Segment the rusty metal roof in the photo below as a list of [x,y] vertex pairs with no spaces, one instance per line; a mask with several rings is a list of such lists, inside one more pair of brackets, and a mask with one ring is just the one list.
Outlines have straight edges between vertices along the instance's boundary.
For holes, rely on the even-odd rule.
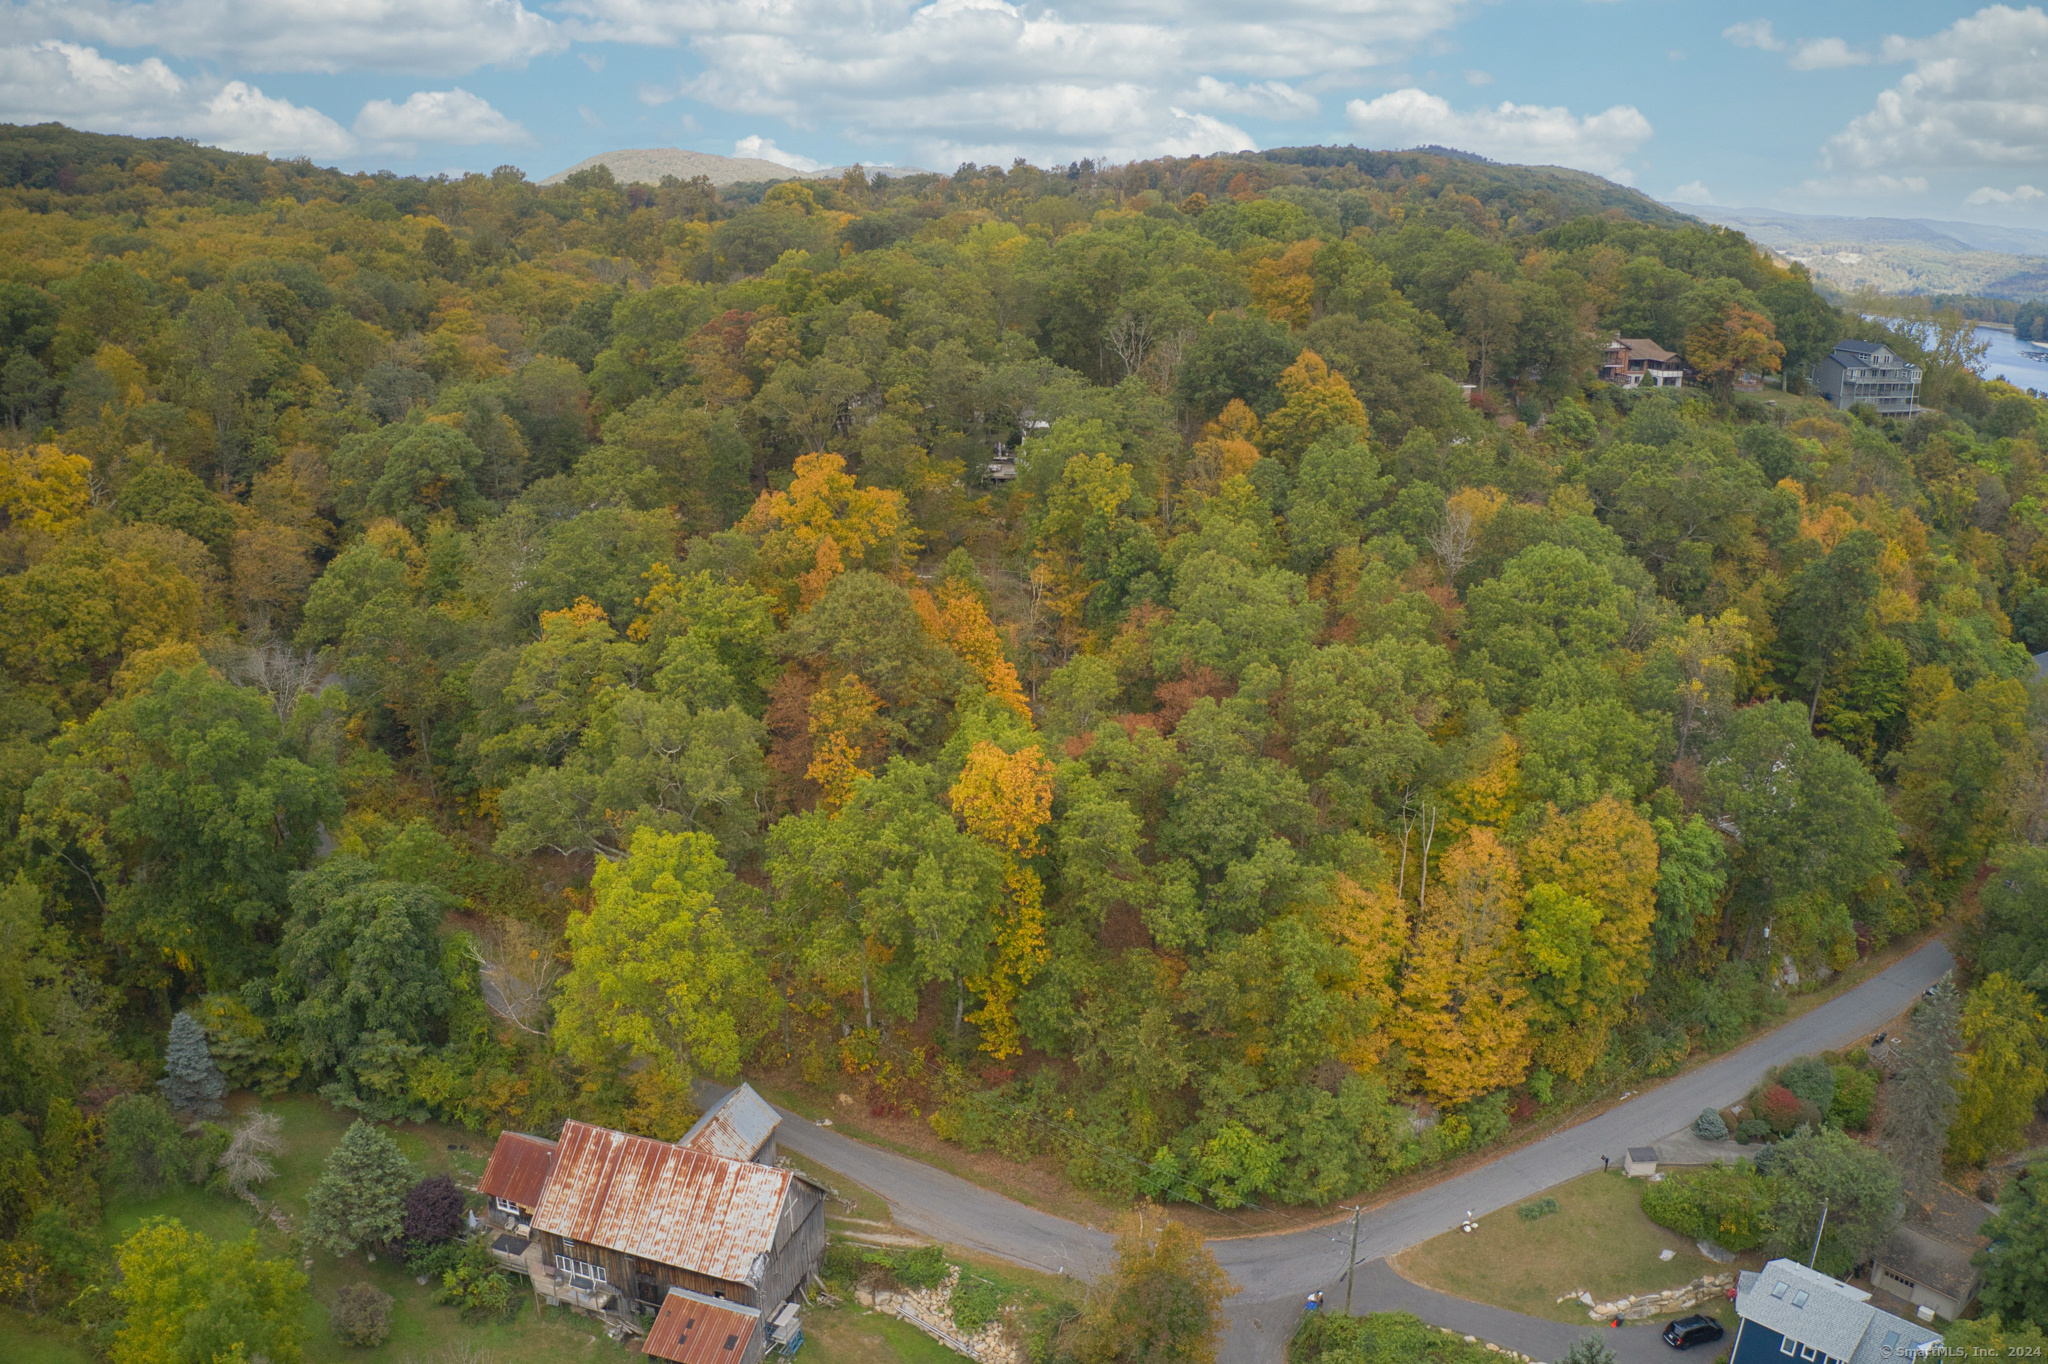
[[791,1182],[790,1172],[573,1121],[566,1123],[553,1173],[532,1221],[537,1229],[731,1282],[759,1285]]
[[677,1287],[670,1288],[642,1346],[643,1354],[681,1364],[718,1364],[745,1359],[752,1334],[760,1328],[760,1311]]
[[503,1198],[528,1209],[538,1207],[557,1157],[558,1143],[519,1132],[503,1131],[498,1139],[487,1167],[478,1184],[479,1192],[489,1197]]
[[680,1145],[737,1160],[749,1160],[772,1138],[780,1116],[757,1092],[743,1082],[710,1108],[680,1140]]

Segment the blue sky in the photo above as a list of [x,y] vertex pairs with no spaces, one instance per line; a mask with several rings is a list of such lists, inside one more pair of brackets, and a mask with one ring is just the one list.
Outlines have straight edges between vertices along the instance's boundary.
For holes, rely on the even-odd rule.
[[2040,6],[1788,3],[1691,7],[1567,0],[1081,0],[1057,7],[1000,0],[145,0],[0,0],[0,121],[56,120],[102,131],[187,135],[212,144],[359,168],[428,173],[520,165],[537,179],[603,150],[661,145],[762,156],[801,168],[859,161],[938,168],[1023,157],[1042,163],[1332,142],[1389,148],[1441,142],[1512,162],[1570,165],[1610,176],[1666,200],[2025,224],[2048,223],[2048,17]]

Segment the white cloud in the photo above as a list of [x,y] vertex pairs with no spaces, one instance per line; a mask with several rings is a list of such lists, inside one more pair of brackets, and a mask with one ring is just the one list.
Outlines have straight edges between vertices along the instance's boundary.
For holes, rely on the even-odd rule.
[[1931,183],[1926,177],[1914,175],[1898,176],[1877,174],[1861,177],[1826,179],[1812,179],[1802,182],[1802,188],[1810,194],[1825,198],[1885,198],[1903,195],[1922,195],[1928,192]]
[[579,104],[577,108],[579,115],[586,126],[594,130],[603,130],[606,126],[602,118],[587,105]]
[[559,24],[524,7],[520,0],[140,0],[22,0],[10,6],[8,28],[17,39],[66,36],[115,48],[152,48],[174,57],[229,63],[252,70],[335,72],[353,68],[425,74],[457,74],[488,65],[520,66],[536,56],[567,50],[569,37]]
[[1444,99],[1410,87],[1368,101],[1353,99],[1346,108],[1354,131],[1378,145],[1394,149],[1431,143],[1474,152],[1499,160],[1528,164],[1556,164],[1594,172],[1627,183],[1632,178],[1623,165],[1626,157],[1654,134],[1649,121],[1633,106],[1619,105],[1583,118],[1564,108],[1509,104],[1463,112],[1455,111]]
[[736,140],[733,153],[736,157],[766,160],[802,172],[811,172],[825,169],[827,164],[819,161],[780,149],[774,141],[757,135],[752,135]]
[[1676,202],[1706,205],[1712,205],[1716,202],[1711,192],[1702,181],[1696,180],[1687,184],[1679,186],[1672,192],[1672,200]]
[[911,163],[947,167],[969,157],[1001,162],[1022,154],[1047,163],[1097,155],[1117,159],[1181,150],[1212,152],[1254,143],[1228,116],[1294,118],[1317,108],[1308,90],[1405,60],[1452,26],[1474,0],[1274,0],[1254,8],[1229,0],[1105,0],[1072,9],[995,0],[562,0],[551,6],[578,39],[688,46],[697,69],[654,98],[688,96],[731,114],[785,120],[797,130],[831,127],[855,143],[901,140]]
[[1925,40],[1887,39],[1882,48],[1886,60],[1914,60],[1915,69],[1877,97],[1875,108],[1851,121],[1826,147],[1828,165],[1895,172],[1901,168],[1938,170],[2048,164],[2048,13],[2035,6],[2023,10],[1993,4]]
[[1769,51],[1781,51],[1787,45],[1775,35],[1772,22],[1767,19],[1737,23],[1723,30],[1722,36],[1736,46]]
[[1868,53],[1850,48],[1844,39],[1837,37],[1801,40],[1787,64],[1797,71],[1831,69],[1869,64],[1873,57]]
[[350,134],[321,112],[264,95],[260,89],[240,81],[187,81],[154,56],[129,65],[106,57],[93,48],[53,39],[24,46],[0,48],[0,119],[23,123],[53,120],[103,131],[152,136],[179,135],[231,150],[289,155],[340,156],[355,149]]
[[375,99],[365,104],[354,122],[354,133],[368,145],[408,156],[415,154],[419,143],[463,146],[485,144],[529,143],[533,140],[525,128],[477,96],[459,87],[445,91],[416,91],[402,105]]
[[1982,187],[1968,195],[1963,201],[1966,205],[1979,206],[1995,204],[2002,205],[2018,204],[2048,198],[2048,193],[2030,185],[2020,185],[2010,192],[1991,187]]
[[1475,86],[1485,86],[1495,83],[1495,78],[1491,73],[1481,70],[1467,70],[1464,75],[1468,84]]
[[1200,106],[1278,119],[1305,117],[1317,113],[1321,107],[1315,98],[1281,81],[1276,80],[1238,85],[1202,75],[1187,102]]

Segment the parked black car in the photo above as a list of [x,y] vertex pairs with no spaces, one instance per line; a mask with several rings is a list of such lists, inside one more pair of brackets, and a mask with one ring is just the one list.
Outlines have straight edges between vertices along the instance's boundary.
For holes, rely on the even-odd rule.
[[1725,1336],[1725,1329],[1719,1322],[1708,1316],[1697,1314],[1671,1322],[1662,1334],[1664,1341],[1675,1349],[1684,1350],[1698,1344],[1720,1341]]

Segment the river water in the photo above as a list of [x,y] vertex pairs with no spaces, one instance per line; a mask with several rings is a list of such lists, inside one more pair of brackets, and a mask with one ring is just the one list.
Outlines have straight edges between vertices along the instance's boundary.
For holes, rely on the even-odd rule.
[[1980,327],[1975,330],[1975,340],[1989,343],[1990,348],[1983,358],[1981,372],[1986,379],[2002,377],[2018,387],[2037,391],[2048,390],[2048,359],[2039,351],[2029,352],[2023,349],[2010,331]]

